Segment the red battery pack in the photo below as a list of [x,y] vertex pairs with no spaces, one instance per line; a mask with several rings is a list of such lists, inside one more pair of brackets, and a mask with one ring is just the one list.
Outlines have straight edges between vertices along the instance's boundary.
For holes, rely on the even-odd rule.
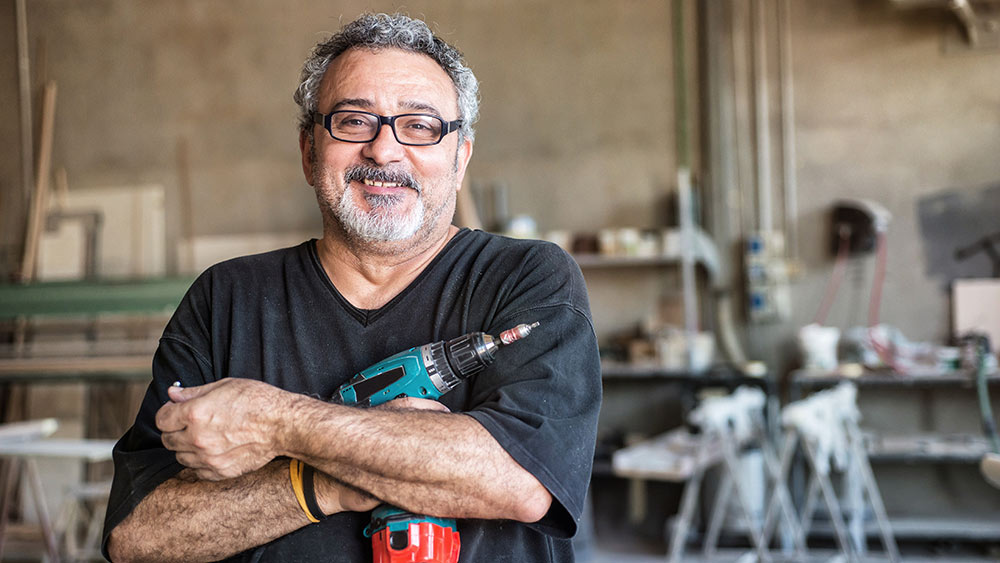
[[409,523],[407,530],[390,531],[389,527],[384,527],[372,536],[373,556],[373,563],[457,563],[460,549],[460,540],[459,533],[451,527],[443,527],[431,522]]

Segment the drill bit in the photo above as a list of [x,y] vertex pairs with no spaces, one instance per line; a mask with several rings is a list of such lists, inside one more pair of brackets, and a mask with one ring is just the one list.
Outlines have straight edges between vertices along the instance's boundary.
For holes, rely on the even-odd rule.
[[521,324],[502,332],[499,336],[499,338],[503,345],[508,345],[529,335],[533,329],[539,326],[538,321],[530,324]]

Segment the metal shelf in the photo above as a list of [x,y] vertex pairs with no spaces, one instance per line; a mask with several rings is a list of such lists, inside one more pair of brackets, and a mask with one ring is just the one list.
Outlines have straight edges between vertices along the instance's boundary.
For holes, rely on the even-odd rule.
[[977,464],[986,453],[991,451],[990,444],[984,436],[963,433],[957,434],[874,435],[866,436],[866,447],[870,460],[874,463],[940,463]]
[[[920,372],[903,376],[890,371],[879,371],[869,372],[857,377],[850,377],[834,374],[823,373],[819,374],[803,370],[793,372],[791,382],[793,389],[815,389],[831,387],[845,381],[852,382],[858,387],[899,387],[920,388],[933,387],[964,386],[971,387],[975,385],[975,378],[973,372],[965,370],[948,373],[933,371]],[[988,376],[988,383],[995,384],[1000,383],[1000,372],[994,372]]]
[[[1000,522],[995,518],[984,517],[978,518],[949,518],[921,517],[889,518],[891,527],[896,539],[925,540],[939,540],[946,539],[970,541],[995,541],[1000,539]],[[815,522],[810,531],[810,537],[835,538],[832,526],[824,522]],[[865,522],[865,536],[879,538],[879,530],[874,522]]]
[[682,369],[669,369],[650,363],[642,363],[638,364],[630,363],[603,361],[601,365],[602,377],[607,380],[622,379],[643,379],[667,381],[688,381],[701,382],[707,385],[716,384],[746,383],[763,388],[771,387],[767,377],[755,377],[746,375],[727,364],[717,364],[704,371],[698,372]]
[[618,268],[619,267],[651,267],[671,265],[679,262],[679,257],[657,256],[644,257],[632,256],[606,256],[598,254],[575,254],[573,256],[579,266],[583,269]]

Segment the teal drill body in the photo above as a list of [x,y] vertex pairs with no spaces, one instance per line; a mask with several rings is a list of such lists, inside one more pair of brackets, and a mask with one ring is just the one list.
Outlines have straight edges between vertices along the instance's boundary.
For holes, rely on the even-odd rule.
[[[339,388],[332,401],[347,405],[377,406],[402,397],[437,399],[492,363],[499,348],[527,336],[538,323],[519,325],[502,333],[498,338],[481,332],[474,332],[446,341],[441,341],[411,348],[382,360],[360,372]],[[376,561],[396,561],[393,552],[401,554],[418,546],[413,545],[414,534],[407,535],[406,530],[411,526],[432,524],[440,529],[452,529],[457,544],[457,527],[454,520],[413,514],[387,505],[381,505],[373,511],[371,521],[364,534],[373,539]],[[386,542],[376,542],[384,536]]]
[[347,405],[376,406],[400,397],[411,397],[437,399],[460,384],[463,380],[480,371],[493,361],[498,345],[492,336],[479,332],[473,332],[448,341],[442,341],[411,348],[376,363],[357,374],[349,381],[338,389],[335,400]]

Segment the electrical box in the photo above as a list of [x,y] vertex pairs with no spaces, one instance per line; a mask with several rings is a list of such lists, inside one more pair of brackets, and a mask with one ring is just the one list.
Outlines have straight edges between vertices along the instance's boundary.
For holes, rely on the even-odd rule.
[[785,258],[785,247],[783,234],[779,232],[758,232],[750,235],[745,242],[744,256],[747,296],[748,318],[752,323],[769,323],[782,321],[790,317],[791,305],[788,263]]
[[870,200],[860,199],[844,199],[836,202],[832,210],[830,246],[831,252],[834,256],[838,255],[842,237],[847,237],[848,243],[848,252],[853,255],[873,252],[876,246],[878,233],[883,232],[887,229],[891,216],[887,209],[879,203]]

